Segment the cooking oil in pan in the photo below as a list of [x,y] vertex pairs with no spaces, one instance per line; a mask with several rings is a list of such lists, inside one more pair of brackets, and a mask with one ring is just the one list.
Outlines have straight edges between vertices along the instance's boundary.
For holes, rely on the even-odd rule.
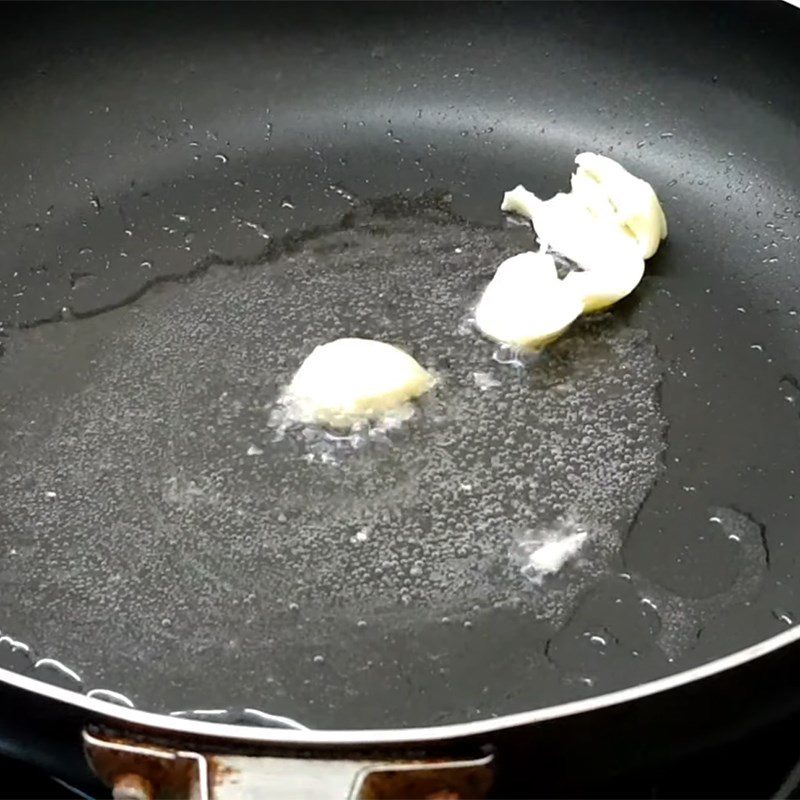
[[[146,696],[149,677],[130,663],[129,653],[150,664],[181,654],[187,670],[202,685],[209,659],[224,664],[229,684],[256,686],[266,647],[277,684],[297,673],[297,647],[309,647],[308,670],[325,668],[329,662],[355,657],[353,642],[340,635],[340,619],[365,632],[405,620],[466,620],[472,627],[487,610],[516,609],[559,629],[575,611],[581,597],[603,577],[623,570],[619,552],[623,538],[662,468],[666,423],[657,400],[662,367],[645,333],[629,327],[614,313],[583,320],[531,364],[462,328],[463,319],[498,263],[519,249],[519,232],[464,225],[439,209],[384,208],[285,248],[273,242],[269,258],[259,266],[213,266],[189,283],[159,284],[131,304],[96,315],[17,331],[0,360],[2,541],[21,547],[13,565],[17,591],[7,599],[8,614],[69,663],[122,677]],[[317,430],[293,430],[278,438],[270,420],[278,396],[304,358],[318,344],[343,336],[375,338],[402,346],[441,380],[414,415],[392,430],[340,440]],[[66,617],[92,620],[88,634],[102,654],[101,666],[86,663]],[[561,534],[575,537],[559,554]],[[321,667],[311,657],[328,654]]]

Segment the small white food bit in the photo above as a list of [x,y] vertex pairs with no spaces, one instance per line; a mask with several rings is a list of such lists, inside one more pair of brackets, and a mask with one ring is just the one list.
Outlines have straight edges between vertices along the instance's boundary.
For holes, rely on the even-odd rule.
[[318,346],[305,360],[295,375],[282,398],[289,420],[293,422],[319,424],[336,428],[351,428],[360,422],[405,416],[404,404],[434,387],[435,379],[408,354],[396,347],[379,341],[354,338],[343,338]]
[[588,538],[588,532],[580,531],[569,535],[548,540],[523,542],[527,551],[527,559],[522,568],[523,574],[531,580],[537,581],[546,576],[554,574],[561,570],[568,560],[576,556]]
[[581,313],[584,307],[577,294],[559,280],[553,258],[543,253],[525,252],[508,259],[499,266],[494,277],[485,290],[475,310],[475,323],[484,334],[495,341],[525,350],[537,350],[558,338]]
[[473,372],[472,375],[474,381],[479,390],[485,391],[491,388],[495,388],[500,386],[501,382],[496,379],[486,372]]
[[501,206],[502,211],[515,214],[533,220],[539,207],[543,201],[520,184],[512,190],[505,192]]

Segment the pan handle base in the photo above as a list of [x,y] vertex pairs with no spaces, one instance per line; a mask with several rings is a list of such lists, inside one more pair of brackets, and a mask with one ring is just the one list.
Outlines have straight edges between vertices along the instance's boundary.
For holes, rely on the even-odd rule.
[[84,731],[83,740],[87,760],[100,779],[112,788],[114,800],[149,800],[166,797],[196,800],[243,800],[268,797],[274,800],[388,800],[395,798],[442,800],[461,800],[486,797],[492,777],[492,755],[486,755],[466,760],[382,758],[371,759],[340,757],[319,758],[318,754],[281,756],[271,755],[221,755],[149,744],[122,736]]

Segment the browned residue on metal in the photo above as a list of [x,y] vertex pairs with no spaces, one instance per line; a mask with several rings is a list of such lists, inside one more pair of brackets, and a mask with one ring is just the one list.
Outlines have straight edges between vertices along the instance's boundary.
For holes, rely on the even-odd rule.
[[206,759],[208,770],[209,785],[213,792],[213,788],[224,783],[231,783],[235,782],[235,778],[240,772],[226,763],[217,756],[209,755]]
[[[152,798],[187,797],[196,772],[196,764],[186,759],[176,757],[173,751],[122,737],[105,735],[101,736],[94,735],[104,743],[117,744],[127,748],[146,748],[148,753],[141,753],[111,749],[85,741],[86,755],[92,767],[100,779],[110,787],[116,787],[119,781],[124,780],[121,791],[129,787],[133,790],[134,778],[139,779],[139,789],[149,786]],[[139,799],[136,794],[130,795],[121,794],[122,799],[129,797]],[[145,793],[139,797],[148,798]]]
[[484,798],[487,794],[492,780],[491,768],[487,765],[458,766],[448,767],[448,761],[441,761],[441,766],[437,767],[436,762],[419,762],[418,769],[377,769],[369,773],[364,780],[359,795],[359,800],[393,800],[398,797],[407,800],[463,800]]
[[[122,737],[109,731],[97,732],[91,731],[91,738],[84,739],[87,758],[100,779],[115,790],[115,800],[145,800],[189,797],[198,776],[198,758],[204,759],[208,770],[209,792],[212,797],[218,787],[240,783],[241,770],[232,766],[221,756],[155,745],[132,738]],[[492,782],[491,757],[471,762],[455,762],[449,759],[398,758],[394,764],[377,760],[372,768],[368,768],[357,793],[358,800],[478,800],[486,797]],[[125,749],[118,750],[108,745],[116,745]],[[303,754],[297,754],[300,763]]]

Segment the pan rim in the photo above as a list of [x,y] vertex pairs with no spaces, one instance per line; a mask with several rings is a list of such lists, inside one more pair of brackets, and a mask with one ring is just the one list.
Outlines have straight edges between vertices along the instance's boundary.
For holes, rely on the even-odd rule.
[[760,642],[702,665],[635,686],[579,700],[506,715],[467,722],[423,727],[359,729],[316,729],[297,730],[201,721],[116,705],[0,668],[0,682],[19,689],[92,713],[107,722],[123,723],[140,729],[149,729],[155,734],[186,735],[197,738],[245,742],[249,744],[319,746],[397,745],[439,742],[471,738],[591,712],[659,694],[712,677],[754,661],[800,640],[800,624]]

